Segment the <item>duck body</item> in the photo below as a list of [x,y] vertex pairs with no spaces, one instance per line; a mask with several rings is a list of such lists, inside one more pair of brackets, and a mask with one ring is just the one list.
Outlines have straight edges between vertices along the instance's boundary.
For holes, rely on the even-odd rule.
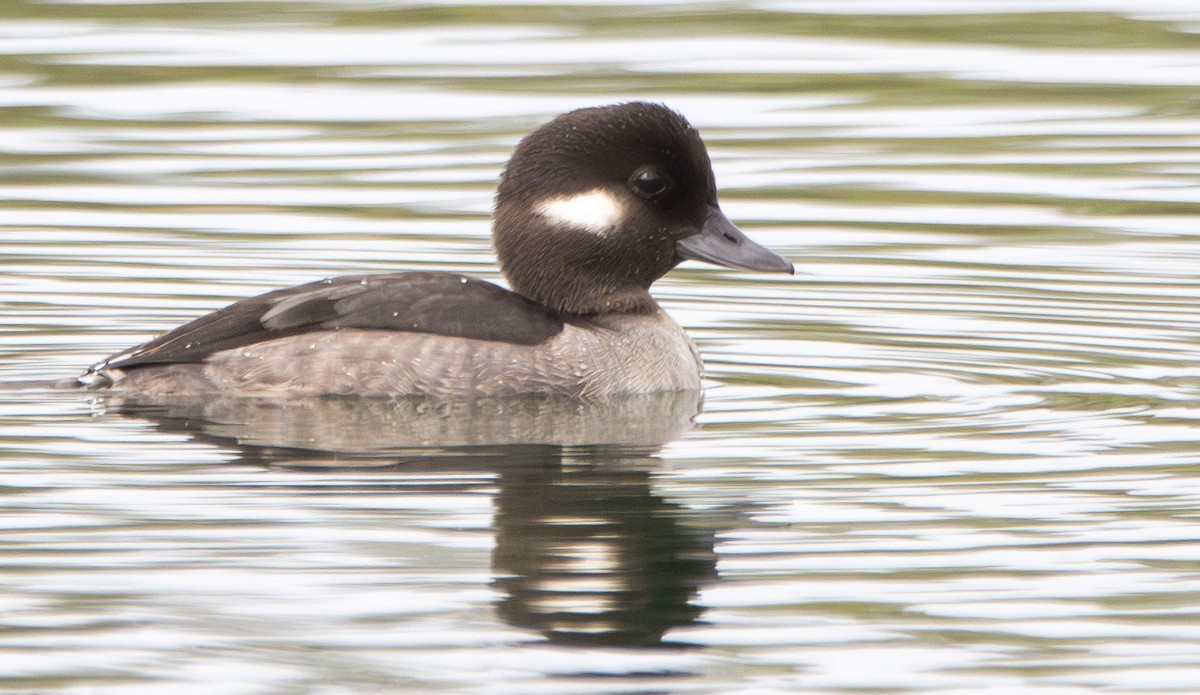
[[498,397],[529,393],[588,398],[618,394],[699,389],[701,362],[686,333],[660,308],[644,312],[577,316],[559,313],[493,284],[457,274],[412,272],[335,278],[269,293],[233,304],[98,365],[89,373],[104,386],[157,398],[183,394],[230,393],[252,396],[358,395],[365,396]]
[[210,394],[245,396],[360,396],[501,397],[532,393],[581,398],[700,389],[702,364],[691,340],[649,295],[650,284],[686,258],[767,272],[791,272],[792,264],[746,238],[719,210],[708,154],[694,129],[678,114],[656,104],[632,103],[569,112],[543,126],[520,143],[502,177],[493,222],[493,242],[512,290],[454,273],[418,272],[339,277],[279,290],[235,303],[92,366],[78,381],[89,388],[141,395],[153,399]]

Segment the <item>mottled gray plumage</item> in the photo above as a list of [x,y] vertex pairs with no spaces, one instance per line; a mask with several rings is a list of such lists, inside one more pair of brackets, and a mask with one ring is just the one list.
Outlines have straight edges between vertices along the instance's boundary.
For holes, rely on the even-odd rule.
[[620,393],[642,393],[699,389],[701,363],[685,333],[661,310],[652,313],[603,316],[584,326],[566,323],[561,332],[540,344],[528,345],[422,333],[356,329],[311,332],[258,342],[216,353],[198,364],[184,363],[105,368],[120,388],[164,398],[176,393],[233,392],[249,395],[330,395],[393,396],[426,395],[448,398],[466,394],[491,397],[528,393],[541,393],[582,398],[600,397]]

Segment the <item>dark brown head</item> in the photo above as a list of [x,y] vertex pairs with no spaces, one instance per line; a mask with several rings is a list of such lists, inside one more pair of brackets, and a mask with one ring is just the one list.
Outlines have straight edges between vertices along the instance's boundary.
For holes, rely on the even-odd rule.
[[731,267],[771,272],[793,272],[791,263],[746,238],[719,210],[710,159],[698,133],[682,116],[661,105],[637,102],[567,112],[537,129],[519,143],[500,182],[493,225],[494,243],[502,269],[515,292],[558,310],[578,314],[643,311],[654,306],[647,291],[651,284],[683,260],[696,259]]

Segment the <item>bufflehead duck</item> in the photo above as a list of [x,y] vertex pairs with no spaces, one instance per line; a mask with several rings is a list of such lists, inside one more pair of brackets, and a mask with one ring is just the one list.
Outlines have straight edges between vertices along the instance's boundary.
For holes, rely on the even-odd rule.
[[729,267],[768,272],[793,272],[792,263],[747,238],[719,209],[709,156],[696,130],[679,114],[659,104],[637,102],[569,111],[542,126],[520,141],[500,179],[493,219],[494,248],[512,291],[474,278],[446,272],[413,272],[337,277],[244,299],[94,365],[79,379],[86,387],[156,397],[212,394],[243,396],[324,395],[470,397],[537,393],[583,398],[616,394],[698,390],[703,367],[691,340],[648,294],[651,284],[686,258]]

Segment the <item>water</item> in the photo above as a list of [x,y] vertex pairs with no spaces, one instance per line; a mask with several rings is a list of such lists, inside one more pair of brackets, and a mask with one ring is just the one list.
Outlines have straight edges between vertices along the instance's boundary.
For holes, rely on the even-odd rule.
[[536,401],[447,412],[375,410],[362,404],[244,410],[218,402],[166,412],[43,390],[0,394],[0,691],[17,693],[716,692],[1193,692],[1200,681],[1199,287],[1200,247],[1200,11],[1191,0],[1055,0],[587,4],[5,2],[0,20],[0,380],[59,378],[205,311],[250,294],[329,275],[401,269],[452,270],[496,280],[485,223],[496,175],[518,137],[567,108],[635,98],[662,100],[687,114],[709,142],[726,212],[757,239],[795,260],[801,274],[785,279],[686,265],[658,284],[657,297],[692,334],[707,360],[709,387],[694,427],[695,402],[626,401],[595,411]]

